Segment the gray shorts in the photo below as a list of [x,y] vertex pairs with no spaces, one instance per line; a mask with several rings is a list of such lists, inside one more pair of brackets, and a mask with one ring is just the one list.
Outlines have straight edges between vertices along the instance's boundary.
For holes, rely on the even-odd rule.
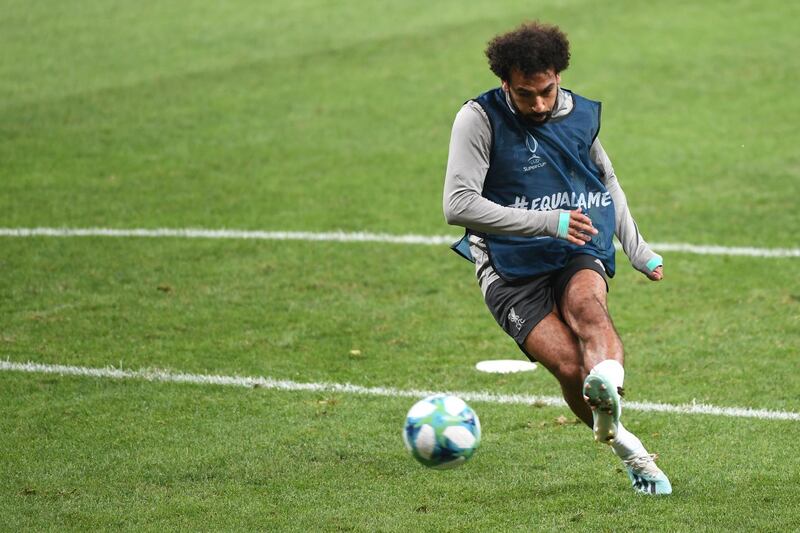
[[[569,281],[580,270],[588,269],[598,272],[606,282],[606,290],[608,290],[608,282],[605,269],[599,259],[589,255],[581,254],[572,257],[562,269],[538,276],[517,284],[511,284],[499,279],[490,284],[486,292],[485,302],[497,322],[507,334],[513,338],[521,348],[525,340],[534,327],[558,305]],[[523,349],[527,356],[533,358]]]

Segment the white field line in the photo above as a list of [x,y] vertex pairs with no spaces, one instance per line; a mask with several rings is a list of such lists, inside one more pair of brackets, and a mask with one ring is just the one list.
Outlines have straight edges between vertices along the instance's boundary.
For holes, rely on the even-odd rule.
[[[255,231],[220,229],[166,228],[153,229],[72,228],[0,228],[0,237],[131,237],[154,238],[188,238],[211,239],[326,241],[345,242],[368,242],[398,244],[439,245],[448,245],[457,240],[457,236],[437,235],[398,235],[364,232],[302,232],[280,231]],[[767,258],[800,258],[800,248],[779,248],[733,247],[710,245],[696,245],[684,243],[651,243],[652,248],[660,252],[675,252],[706,255],[719,255]]]
[[[408,390],[385,387],[367,387],[345,383],[306,383],[262,377],[250,377],[181,373],[175,373],[157,369],[131,370],[116,369],[112,367],[99,368],[46,364],[29,362],[23,363],[0,361],[0,371],[19,372],[127,380],[141,380],[153,382],[183,383],[293,391],[325,392],[390,397],[422,398],[436,391]],[[779,420],[800,421],[800,413],[795,412],[735,407],[720,407],[697,403],[678,405],[631,401],[625,403],[625,408],[637,411],[722,416],[768,420]],[[448,391],[467,401],[506,404],[566,407],[564,400],[558,397],[494,393],[478,391]]]

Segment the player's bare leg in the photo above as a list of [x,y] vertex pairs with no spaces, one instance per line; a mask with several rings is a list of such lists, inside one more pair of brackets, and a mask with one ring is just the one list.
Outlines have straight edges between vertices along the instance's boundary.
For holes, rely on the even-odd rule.
[[579,339],[585,367],[592,368],[606,359],[613,359],[622,364],[624,359],[622,342],[614,327],[607,308],[606,282],[596,271],[587,269],[578,271],[569,281],[563,295],[560,308],[565,322]]
[[584,368],[589,369],[589,374],[583,384],[582,393],[593,408],[593,428],[596,439],[609,444],[627,467],[629,476],[636,491],[649,494],[670,494],[672,489],[668,478],[654,463],[655,456],[648,453],[638,438],[624,428],[619,419],[621,415],[621,394],[624,378],[622,342],[614,327],[607,308],[606,284],[601,275],[592,270],[581,270],[572,277],[562,297],[561,308],[565,323],[578,339]]
[[573,332],[562,320],[557,312],[553,311],[538,323],[527,337],[524,344],[525,350],[534,357],[558,379],[566,402],[575,415],[590,427],[592,427],[593,419],[591,410],[583,397],[582,386],[588,372],[585,367],[578,339]]
[[565,322],[578,338],[585,368],[590,369],[590,375],[583,385],[583,394],[595,413],[593,427],[595,438],[601,442],[610,443],[618,436],[621,411],[620,395],[624,377],[622,344],[607,310],[606,293],[606,284],[601,275],[593,270],[579,270],[570,280],[563,294],[560,308]]

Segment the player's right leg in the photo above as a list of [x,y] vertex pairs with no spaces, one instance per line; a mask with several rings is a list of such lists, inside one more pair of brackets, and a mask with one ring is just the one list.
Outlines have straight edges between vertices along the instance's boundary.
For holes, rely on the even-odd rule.
[[563,397],[574,414],[591,428],[593,423],[593,417],[591,409],[585,400],[582,391],[582,386],[587,375],[577,338],[561,319],[558,313],[554,310],[543,318],[531,331],[525,339],[523,346],[524,350],[539,362],[555,376],[561,386]]
[[540,363],[554,375],[560,383],[565,400],[573,412],[590,427],[592,426],[592,414],[582,395],[582,384],[588,372],[583,365],[583,359],[577,338],[561,319],[556,309],[551,287],[550,275],[543,275],[521,284],[510,285],[499,279],[490,285],[485,292],[485,302],[498,323],[507,334],[513,338],[528,357]]

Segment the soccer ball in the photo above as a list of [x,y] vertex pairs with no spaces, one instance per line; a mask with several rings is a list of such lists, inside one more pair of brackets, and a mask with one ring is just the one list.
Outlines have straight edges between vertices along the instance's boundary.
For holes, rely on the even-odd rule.
[[412,406],[407,415],[403,436],[406,447],[416,460],[428,467],[439,469],[446,469],[458,467],[471,457],[479,445],[481,432],[479,419],[473,410],[460,398],[445,394],[437,394],[421,400]]

